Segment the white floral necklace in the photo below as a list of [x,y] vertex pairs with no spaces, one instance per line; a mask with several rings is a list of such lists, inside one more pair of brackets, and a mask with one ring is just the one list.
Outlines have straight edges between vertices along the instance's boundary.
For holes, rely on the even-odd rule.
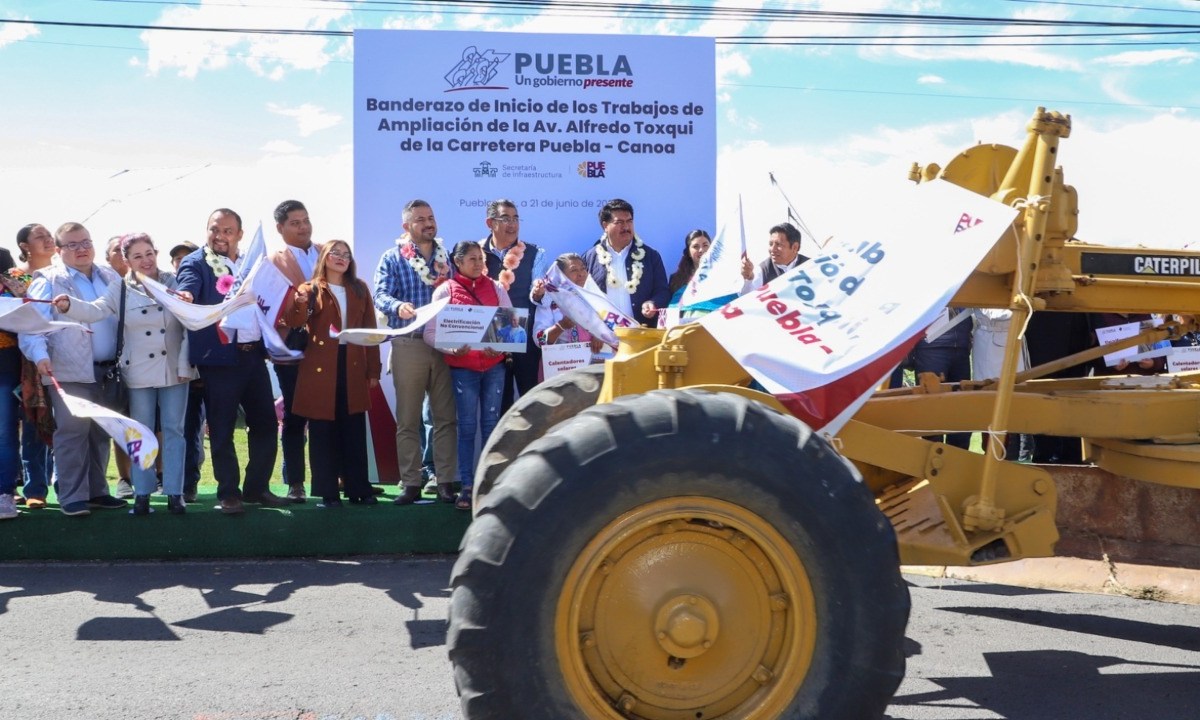
[[[642,260],[645,256],[645,251],[642,240],[635,234],[631,257],[633,261],[631,267],[630,278],[624,284],[625,289],[631,294],[635,292],[643,275],[643,265]],[[617,283],[617,279],[614,274],[611,267],[613,256],[606,246],[607,234],[604,234],[596,247],[597,259],[606,270],[607,276],[607,287],[614,287]]]
[[436,238],[434,242],[433,262],[436,276],[431,271],[428,264],[416,248],[415,242],[402,240],[399,249],[400,254],[405,258],[409,265],[426,285],[435,286],[445,281],[449,274],[449,260],[443,244]]

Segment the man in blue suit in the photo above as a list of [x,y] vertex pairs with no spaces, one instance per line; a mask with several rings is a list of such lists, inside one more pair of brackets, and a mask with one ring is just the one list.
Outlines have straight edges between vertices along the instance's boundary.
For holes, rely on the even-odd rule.
[[632,205],[623,199],[612,199],[603,206],[598,216],[605,234],[582,255],[589,273],[615,306],[641,325],[655,326],[658,309],[666,307],[670,299],[667,275],[660,254],[635,235]]
[[[197,367],[203,383],[213,469],[218,485],[219,509],[227,515],[244,512],[243,502],[275,506],[287,505],[290,501],[271,492],[268,487],[277,456],[278,426],[263,342],[257,324],[250,330],[237,330],[227,344],[221,341],[216,325],[188,333],[190,362]],[[179,292],[189,292],[196,304],[215,305],[224,301],[233,277],[240,271],[238,245],[243,235],[241,217],[230,209],[222,208],[213,212],[208,219],[208,237],[206,245],[182,259],[177,274]],[[244,412],[248,434],[248,453],[244,489],[240,488],[241,474],[233,440],[239,404]]]

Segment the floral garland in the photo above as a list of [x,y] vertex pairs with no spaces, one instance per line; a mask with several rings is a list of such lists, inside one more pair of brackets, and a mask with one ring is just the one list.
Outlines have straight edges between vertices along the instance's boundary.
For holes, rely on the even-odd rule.
[[502,262],[503,268],[499,274],[498,282],[508,291],[511,285],[515,280],[515,271],[522,261],[526,249],[526,245],[518,239],[514,246],[510,247],[504,256]]
[[[625,289],[631,294],[635,292],[643,275],[643,265],[642,260],[645,256],[645,251],[642,240],[635,233],[634,238],[634,247],[631,253],[631,257],[633,261],[629,280],[624,283]],[[611,269],[612,255],[605,246],[608,234],[604,234],[596,247],[596,255],[599,262],[607,271],[607,284],[610,288],[618,282]]]
[[418,275],[424,284],[437,287],[449,277],[449,259],[442,243],[435,239],[434,246],[433,263],[437,274],[436,278],[431,272],[427,262],[416,249],[415,243],[402,241],[399,247],[400,254],[405,258],[409,265]]
[[203,250],[206,262],[216,277],[216,281],[215,285],[217,292],[223,295],[227,295],[233,287],[235,283],[235,278],[233,277],[224,257],[214,252],[211,248],[206,245]]

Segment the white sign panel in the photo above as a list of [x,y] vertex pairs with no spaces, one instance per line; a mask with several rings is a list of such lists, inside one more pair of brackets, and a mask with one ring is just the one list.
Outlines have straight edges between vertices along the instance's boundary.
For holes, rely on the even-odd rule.
[[523,239],[545,246],[552,257],[567,251],[583,252],[599,235],[598,210],[608,199],[621,197],[634,205],[639,236],[671,258],[688,229],[714,225],[716,144],[715,47],[712,38],[381,30],[355,32],[354,146],[355,160],[355,237],[357,254],[371,265],[401,232],[402,207],[416,197],[431,203],[442,235],[449,242],[486,237],[486,204],[491,200],[508,197],[518,205]]
[[586,366],[592,362],[592,354],[589,343],[585,342],[546,345],[542,347],[542,358],[543,380],[548,380],[557,375],[582,367]]
[[1200,371],[1200,347],[1190,346],[1192,347],[1176,347],[1171,349],[1170,353],[1167,357],[1168,363],[1168,371],[1173,373],[1184,372],[1196,372]]
[[490,348],[498,352],[522,353],[527,351],[527,327],[528,311],[524,309],[471,305],[446,305],[438,314],[435,321],[434,346],[439,349],[457,349],[465,346],[477,350]]

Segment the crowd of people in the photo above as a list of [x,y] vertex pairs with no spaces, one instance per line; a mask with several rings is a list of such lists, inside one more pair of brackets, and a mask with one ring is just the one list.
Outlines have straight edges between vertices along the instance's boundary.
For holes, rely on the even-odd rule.
[[[185,302],[211,306],[226,302],[244,265],[242,218],[228,207],[209,214],[204,245],[182,243],[170,248],[171,272],[159,266],[159,249],[151,236],[135,232],[109,239],[101,263],[89,229],[77,222],[64,223],[53,233],[38,223],[18,231],[19,262],[0,249],[3,295],[31,300],[47,320],[68,320],[77,324],[49,334],[0,335],[0,520],[18,517],[18,507],[44,509],[52,486],[63,514],[82,517],[97,509],[128,509],[134,516],[150,514],[153,493],[165,494],[169,514],[184,514],[196,502],[206,436],[219,512],[239,515],[247,505],[280,506],[316,499],[322,508],[379,502],[368,468],[366,413],[382,374],[380,348],[339,342],[335,334],[350,328],[407,327],[419,309],[435,301],[523,309],[534,318],[528,333],[515,317],[497,333],[504,342],[527,345],[523,354],[438,345],[436,324],[389,340],[401,490],[395,504],[416,504],[429,488],[438,500],[470,510],[478,439],[485,443],[506,408],[540,382],[542,345],[585,341],[598,354],[603,345],[561,312],[548,297],[544,278],[553,261],[576,285],[592,280],[622,313],[650,327],[691,277],[709,241],[705,230],[687,234],[680,266],[669,282],[661,255],[635,233],[633,206],[613,199],[598,213],[602,234],[586,251],[550,258],[545,249],[522,239],[516,203],[501,198],[486,207],[487,238],[447,246],[439,236],[432,206],[420,199],[403,207],[402,234],[377,262],[372,284],[364,282],[350,244],[342,239],[316,243],[306,206],[292,199],[279,204],[273,215],[283,246],[267,257],[292,285],[276,330],[283,336],[302,328],[308,340],[299,361],[269,360],[261,329],[254,323],[189,330],[141,282],[148,277]],[[107,406],[155,430],[161,441],[158,462],[151,470],[134,463],[91,420],[70,414],[63,393]],[[773,277],[802,260],[796,229],[788,225],[771,229],[771,257],[757,267],[744,263],[744,279]],[[234,438],[240,417],[247,431],[246,458],[238,459]],[[280,449],[285,494],[269,488]],[[106,479],[111,451],[118,455],[116,489]],[[277,415],[268,364],[281,394],[282,418]]]
[[[436,324],[389,339],[400,490],[393,503],[414,505],[430,490],[439,501],[470,510],[477,453],[516,398],[530,391],[542,378],[541,347],[563,343],[586,343],[595,359],[603,356],[604,343],[563,313],[547,291],[546,273],[553,265],[575,286],[595,285],[618,311],[644,326],[656,326],[669,308],[681,310],[684,321],[714,310],[734,295],[683,307],[683,295],[713,241],[703,228],[685,234],[677,269],[668,277],[661,255],[634,232],[634,207],[622,199],[611,200],[599,210],[601,236],[582,252],[550,257],[545,249],[523,239],[516,203],[499,198],[486,206],[487,237],[448,246],[440,237],[432,205],[413,199],[402,210],[402,233],[379,259],[370,285],[362,279],[351,245],[343,239],[316,243],[307,209],[295,199],[280,203],[273,215],[283,246],[266,257],[291,285],[275,329],[281,337],[303,330],[304,353],[296,362],[269,357],[260,326],[253,322],[189,330],[143,286],[147,277],[188,303],[216,306],[228,300],[245,265],[242,218],[233,210],[220,207],[208,216],[204,246],[181,243],[169,249],[172,271],[161,269],[155,240],[141,232],[112,237],[99,264],[90,231],[80,223],[64,223],[54,233],[37,223],[17,231],[18,260],[0,247],[0,295],[30,300],[46,319],[77,323],[47,335],[0,332],[0,520],[45,507],[52,486],[63,514],[79,517],[97,509],[128,509],[134,516],[152,513],[150,496],[161,491],[170,514],[184,514],[197,499],[206,435],[220,513],[243,514],[246,505],[283,506],[315,498],[321,508],[378,504],[379,486],[370,479],[366,415],[383,371],[379,347],[338,341],[346,329],[407,328],[422,308],[436,302],[523,310],[533,316],[529,332],[507,314],[494,333],[506,344],[525,344],[525,352],[511,353],[438,343]],[[995,376],[1008,328],[1008,311],[974,310],[959,323],[950,309],[948,332],[920,342],[892,380],[898,384],[905,366],[948,382]],[[1089,317],[1038,313],[1028,330],[1019,370],[1096,343],[1096,327],[1143,320],[1139,317]],[[132,462],[91,420],[70,414],[63,393],[115,409],[159,433],[160,454],[153,470]],[[742,294],[775,279],[804,261],[799,230],[785,222],[768,230],[768,258],[756,265],[741,257]],[[1014,434],[1007,445],[1010,456],[1044,462],[1079,462],[1068,441],[1043,437],[1035,444]],[[1157,358],[1092,368],[1091,372],[1161,372],[1164,360]],[[240,416],[247,431],[247,458],[239,459],[233,441]],[[116,452],[118,479],[114,493],[106,478],[111,449]],[[269,489],[281,448],[283,495]],[[950,433],[945,442],[967,449],[969,433]],[[268,364],[281,392],[278,415]],[[1070,344],[1070,348],[1047,348],[1047,339]]]

